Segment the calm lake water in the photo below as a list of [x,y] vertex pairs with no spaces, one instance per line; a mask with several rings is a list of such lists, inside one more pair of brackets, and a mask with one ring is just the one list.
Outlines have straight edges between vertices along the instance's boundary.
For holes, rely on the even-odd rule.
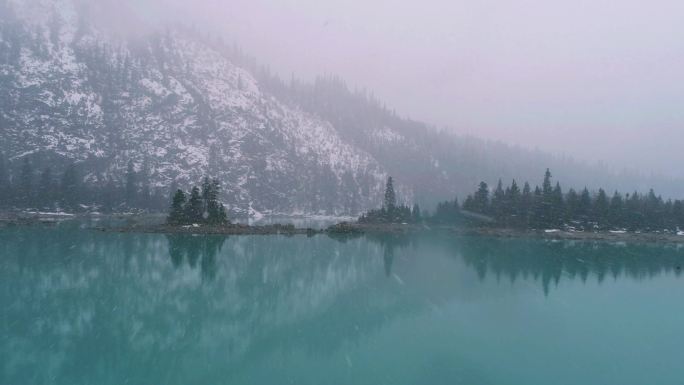
[[0,229],[0,383],[10,385],[31,384],[155,384],[508,384],[525,385],[574,384],[684,384],[684,280],[680,275],[684,252],[673,247],[599,245],[576,243],[439,236],[334,239],[321,235],[308,238],[273,236],[205,237],[102,233],[65,224],[52,228],[30,227]]

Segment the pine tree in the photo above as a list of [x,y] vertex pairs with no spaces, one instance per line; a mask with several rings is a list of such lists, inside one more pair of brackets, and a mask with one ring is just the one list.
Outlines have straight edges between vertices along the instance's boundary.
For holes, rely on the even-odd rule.
[[564,202],[562,190],[559,182],[557,182],[552,193],[551,204],[551,224],[558,226],[563,225],[565,220],[564,214],[565,214]]
[[520,218],[520,222],[524,227],[528,227],[531,225],[531,221],[533,213],[534,203],[534,197],[532,193],[530,184],[526,181],[524,185],[521,197],[520,214],[523,218]]
[[664,211],[664,203],[661,197],[656,195],[653,189],[651,189],[646,199],[644,210],[644,214],[646,222],[647,227],[652,230],[658,230],[664,227],[663,220],[662,222]]
[[191,194],[185,207],[185,216],[189,223],[198,224],[204,222],[203,212],[203,204],[201,195],[199,187],[192,187]]
[[546,216],[547,211],[544,198],[543,191],[539,186],[535,186],[533,197],[533,204],[530,223],[533,227],[537,228],[541,228],[545,227],[547,223]]
[[590,194],[588,188],[585,187],[580,195],[580,199],[578,209],[577,208],[578,217],[583,223],[585,227],[590,219],[592,207],[592,199]]
[[107,178],[107,181],[102,193],[102,205],[104,210],[109,212],[113,211],[115,207],[119,204],[118,200],[120,196],[119,191],[116,184],[114,180],[110,177],[111,178]]
[[473,212],[477,210],[475,203],[474,197],[472,195],[468,195],[464,201],[464,202],[462,206],[463,210],[469,211],[473,211]]
[[664,219],[663,221],[664,229],[675,230],[677,227],[673,212],[674,207],[674,203],[672,199],[668,199],[664,206],[665,211],[664,214]]
[[624,218],[624,203],[622,195],[617,191],[616,191],[611,199],[610,204],[608,217],[608,221],[612,227],[625,227]]
[[53,180],[52,171],[50,167],[46,167],[41,175],[38,190],[37,199],[42,207],[47,208],[52,207],[54,203]]
[[607,227],[608,223],[608,219],[609,203],[607,196],[604,189],[599,189],[599,191],[593,206],[593,217],[594,221],[598,223],[601,229]]
[[684,202],[680,200],[676,200],[673,205],[673,217],[675,222],[675,226],[680,230],[684,230]]
[[167,221],[169,224],[176,225],[187,224],[187,218],[185,217],[185,213],[186,195],[182,190],[178,189],[174,195],[172,201],[170,212]]
[[414,204],[411,215],[412,217],[412,222],[417,223],[421,222],[422,220],[422,218],[420,208],[418,204]]
[[134,165],[132,161],[129,161],[127,166],[126,177],[126,182],[125,186],[126,192],[126,202],[129,207],[133,207],[137,206],[138,201],[137,197],[138,193],[137,181],[137,177]]
[[8,170],[6,165],[4,153],[0,152],[0,207],[5,207],[9,205],[10,195],[10,182]]
[[553,188],[551,182],[552,175],[551,174],[550,169],[547,168],[546,173],[545,171],[544,179],[542,187],[542,192],[545,198],[546,197],[550,197],[553,191]]
[[455,197],[453,201],[450,205],[452,215],[451,216],[451,223],[456,223],[460,221],[461,219],[461,207],[459,203],[459,201],[457,197]]
[[24,207],[28,207],[32,205],[33,201],[33,170],[32,166],[28,157],[25,157],[20,173],[18,203]]
[[577,220],[578,216],[578,212],[580,204],[580,197],[575,190],[571,188],[568,192],[566,197],[565,214],[567,219],[572,222]]
[[475,206],[478,212],[484,214],[489,213],[490,204],[489,199],[489,189],[487,183],[481,182],[477,191],[474,197]]
[[225,212],[225,207],[219,202],[220,186],[220,182],[216,179],[209,180],[208,178],[205,178],[205,182],[203,185],[203,190],[202,194],[205,201],[205,216],[209,224],[227,224],[227,215]]
[[61,182],[61,191],[62,203],[64,207],[70,210],[75,210],[80,199],[80,184],[76,165],[72,163],[65,169]]
[[150,178],[150,168],[148,160],[144,160],[142,169],[139,174],[138,178],[140,181],[141,188],[140,195],[138,198],[139,202],[138,205],[140,208],[149,209],[150,207],[152,195],[151,193]]
[[202,182],[201,189],[201,194],[203,202],[203,209],[206,213],[208,210],[208,204],[213,194],[211,190],[212,186],[210,178],[206,175]]
[[384,207],[390,216],[394,210],[396,206],[396,197],[393,185],[393,179],[390,175],[387,180],[384,198]]
[[638,229],[642,226],[644,222],[644,218],[642,204],[642,200],[639,194],[635,190],[635,192],[627,197],[625,201],[625,225],[628,229],[633,231]]
[[229,224],[229,220],[228,218],[227,211],[223,203],[220,203],[219,206],[218,214],[216,223],[223,225]]
[[554,226],[558,225],[555,210],[555,203],[554,189],[551,180],[552,176],[548,167],[545,173],[541,191],[541,205],[539,208],[538,225],[546,227]]
[[493,195],[491,203],[491,210],[494,217],[498,220],[502,220],[505,215],[504,211],[506,206],[505,198],[505,194],[502,182],[500,178],[498,183]]
[[506,188],[505,193],[503,212],[505,220],[505,225],[515,225],[519,220],[520,213],[521,193],[516,181],[514,179],[510,186]]

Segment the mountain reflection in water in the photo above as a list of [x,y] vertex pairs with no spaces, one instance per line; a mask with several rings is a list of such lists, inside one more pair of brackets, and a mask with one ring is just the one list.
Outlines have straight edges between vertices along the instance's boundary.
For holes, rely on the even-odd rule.
[[[684,251],[674,247],[578,243],[439,236],[382,236],[349,238],[262,236],[234,237],[97,233],[62,226],[52,229],[33,227],[0,230],[0,276],[3,342],[0,351],[4,359],[0,382],[8,384],[149,383],[179,384],[208,383],[267,383],[265,368],[288,373],[284,367],[273,368],[285,353],[299,359],[331,359],[352,345],[360,346],[405,321],[447,309],[454,304],[478,303],[484,299],[515,295],[552,298],[563,282],[602,283],[628,280],[643,284],[665,275],[680,277]],[[464,372],[464,378],[478,382],[481,374]],[[329,378],[331,383],[344,383],[343,378]]]

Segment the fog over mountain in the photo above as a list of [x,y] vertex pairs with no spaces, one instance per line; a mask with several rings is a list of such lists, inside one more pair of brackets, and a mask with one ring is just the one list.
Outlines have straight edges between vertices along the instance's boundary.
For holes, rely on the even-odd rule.
[[[554,108],[539,107],[536,115],[511,103],[505,111],[488,102],[472,106],[472,100],[491,101],[504,96],[519,102],[546,86],[542,72],[533,80],[545,86],[528,90],[530,83],[501,94],[496,78],[480,84],[476,80],[490,77],[474,62],[470,74],[433,71],[430,66],[445,62],[427,51],[433,40],[411,28],[403,30],[407,46],[390,53],[364,51],[387,26],[400,26],[398,15],[382,15],[378,5],[362,9],[379,11],[377,26],[353,27],[368,16],[351,17],[350,8],[336,13],[347,26],[332,39],[307,27],[327,6],[288,3],[178,3],[132,2],[61,0],[0,0],[0,149],[6,157],[10,178],[19,191],[36,185],[41,170],[52,167],[55,174],[78,178],[68,168],[74,164],[95,198],[87,198],[113,207],[119,204],[113,192],[126,190],[146,196],[166,197],[176,187],[189,188],[207,174],[219,178],[224,187],[222,199],[232,211],[248,214],[277,213],[355,214],[381,203],[385,178],[395,176],[400,201],[432,207],[438,201],[456,196],[462,199],[483,180],[493,185],[500,179],[539,182],[547,166],[565,187],[647,192],[650,187],[667,197],[684,197],[684,188],[674,167],[650,167],[646,164],[667,159],[675,166],[678,155],[658,146],[654,140],[675,144],[678,136],[638,131],[638,140],[628,140],[631,131],[586,130],[573,126],[568,133],[553,126],[529,126],[506,137],[507,125],[521,123],[506,118],[506,111],[531,119],[553,118]],[[434,127],[453,111],[464,120],[472,119],[479,111],[499,127],[492,132],[455,120],[447,130]],[[618,151],[640,167],[641,174],[621,171],[627,164],[609,155]],[[441,83],[439,90],[456,90],[467,99],[449,94],[435,95],[431,84]],[[578,152],[545,145],[545,134]],[[483,140],[476,136],[507,139],[524,147]],[[422,37],[426,39],[424,50],[404,51]],[[603,147],[592,156],[582,157],[579,150],[588,151],[597,144]],[[282,44],[267,46],[279,30]],[[584,162],[603,159],[603,153],[609,167]],[[410,67],[423,68],[423,79],[418,72],[401,72]],[[570,114],[561,124],[571,125],[577,116]],[[323,22],[325,29],[337,23],[335,18]],[[531,69],[521,66],[520,70],[532,79]],[[344,63],[357,65],[354,71],[345,70]],[[639,151],[627,151],[630,145],[645,147]],[[576,155],[576,160],[563,156],[565,152]],[[460,86],[451,83],[468,77]],[[412,7],[398,6],[408,14]],[[624,110],[637,114],[637,107]],[[388,41],[385,50],[397,43]],[[463,131],[473,136],[454,135]],[[406,116],[420,116],[425,122]],[[292,70],[294,77],[282,75]]]
[[396,1],[328,0],[202,0],[196,1],[170,0],[158,8],[153,0],[135,6],[156,19],[177,19],[178,14],[204,28],[210,28],[241,44],[244,48],[287,78],[292,73],[307,79],[323,73],[335,73],[353,85],[368,88],[402,114],[459,132],[538,148],[592,162],[602,161],[618,170],[627,168],[649,173],[683,176],[680,142],[684,141],[684,90],[684,49],[679,41],[684,32],[680,16],[684,11],[684,3],[671,0],[657,0],[653,2],[601,0],[557,3],[540,0],[516,2],[457,0]]

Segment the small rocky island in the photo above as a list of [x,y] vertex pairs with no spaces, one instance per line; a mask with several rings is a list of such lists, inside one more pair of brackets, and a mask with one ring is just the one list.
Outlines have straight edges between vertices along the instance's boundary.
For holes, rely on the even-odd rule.
[[188,195],[183,190],[178,189],[173,196],[169,213],[165,223],[153,225],[133,223],[123,227],[117,227],[113,231],[122,232],[134,232],[172,234],[239,235],[273,235],[277,234],[288,235],[313,235],[321,231],[309,228],[303,229],[290,224],[276,224],[257,226],[231,223],[228,219],[227,210],[219,199],[221,187],[219,180],[206,177],[203,182],[201,187],[194,186]]

